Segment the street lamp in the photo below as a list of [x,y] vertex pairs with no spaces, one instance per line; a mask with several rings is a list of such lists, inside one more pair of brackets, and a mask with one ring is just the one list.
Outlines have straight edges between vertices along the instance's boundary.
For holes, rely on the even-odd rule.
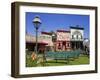
[[38,30],[41,24],[41,20],[40,20],[39,16],[35,16],[35,17],[32,22],[33,22],[34,26],[36,30],[36,42],[35,51],[37,55],[38,53],[37,49],[38,47]]

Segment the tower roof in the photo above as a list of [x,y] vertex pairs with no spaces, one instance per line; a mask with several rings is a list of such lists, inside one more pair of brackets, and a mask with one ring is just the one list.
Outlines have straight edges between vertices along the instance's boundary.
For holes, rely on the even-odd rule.
[[70,26],[70,29],[79,29],[84,30],[84,28],[79,26],[80,25],[76,25],[74,28],[74,26]]

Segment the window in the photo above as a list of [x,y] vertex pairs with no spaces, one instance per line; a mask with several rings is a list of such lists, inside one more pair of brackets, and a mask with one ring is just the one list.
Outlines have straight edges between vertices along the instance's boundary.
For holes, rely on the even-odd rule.
[[72,35],[72,39],[74,39],[74,35]]
[[81,34],[81,38],[82,40],[82,36]]
[[67,43],[67,47],[70,47],[70,43]]
[[78,35],[76,35],[76,39],[78,39]]

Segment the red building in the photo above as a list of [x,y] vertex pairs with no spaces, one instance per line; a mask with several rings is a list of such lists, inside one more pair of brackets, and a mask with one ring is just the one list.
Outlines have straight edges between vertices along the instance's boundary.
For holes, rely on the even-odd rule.
[[70,42],[70,31],[62,30],[57,30],[57,34],[56,32],[57,36],[56,47],[57,52],[58,51],[62,50],[60,51],[64,50],[62,51],[69,50],[71,49]]

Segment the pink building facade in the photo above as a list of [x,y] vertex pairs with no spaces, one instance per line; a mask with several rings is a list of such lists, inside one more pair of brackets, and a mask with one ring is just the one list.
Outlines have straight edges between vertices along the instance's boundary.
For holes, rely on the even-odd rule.
[[70,31],[61,30],[57,30],[56,34],[57,34],[56,48],[56,51],[63,51],[61,50],[66,51],[67,49],[67,51],[71,49],[70,40]]

